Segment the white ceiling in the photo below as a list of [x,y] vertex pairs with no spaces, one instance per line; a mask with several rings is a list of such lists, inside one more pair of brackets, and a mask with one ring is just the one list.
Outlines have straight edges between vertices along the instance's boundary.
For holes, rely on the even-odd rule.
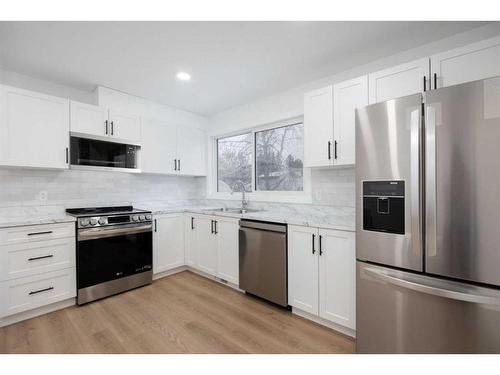
[[[478,22],[0,22],[0,67],[20,73],[90,91],[99,84],[201,114],[207,115],[344,70],[347,62],[354,65],[364,63],[483,25]],[[189,72],[193,77],[191,82],[180,82],[174,77],[179,70]]]

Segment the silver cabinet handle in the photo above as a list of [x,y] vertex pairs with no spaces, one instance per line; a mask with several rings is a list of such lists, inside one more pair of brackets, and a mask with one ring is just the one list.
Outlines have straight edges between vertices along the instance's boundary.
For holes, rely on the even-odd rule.
[[400,287],[418,292],[445,298],[467,302],[494,305],[500,305],[500,293],[498,293],[498,297],[491,295],[470,293],[466,292],[464,287],[459,287],[458,283],[446,282],[447,288],[444,289],[434,285],[427,285],[416,281],[402,279],[391,275],[384,271],[372,268],[365,268],[363,272],[380,280]]

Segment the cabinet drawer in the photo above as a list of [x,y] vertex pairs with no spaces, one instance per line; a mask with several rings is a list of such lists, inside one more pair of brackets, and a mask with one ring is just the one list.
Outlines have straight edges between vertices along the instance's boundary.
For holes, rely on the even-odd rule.
[[30,243],[24,243],[2,246],[0,246],[0,281],[9,280],[67,268],[75,266],[75,238],[67,238],[65,239],[49,240]]
[[74,297],[76,294],[76,276],[75,267],[66,269],[29,277],[6,281],[0,283],[0,317],[2,317],[29,310],[60,301]]
[[6,228],[0,229],[0,245],[6,245],[18,243],[25,243],[51,239],[75,237],[75,225],[72,221],[68,223],[50,224]]

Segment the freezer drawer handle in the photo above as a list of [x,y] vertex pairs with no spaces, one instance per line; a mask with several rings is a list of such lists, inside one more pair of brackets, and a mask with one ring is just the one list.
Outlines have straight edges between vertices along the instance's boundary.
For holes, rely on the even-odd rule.
[[444,289],[411,281],[398,278],[399,277],[392,276],[382,271],[371,268],[365,268],[363,272],[378,279],[400,287],[436,296],[462,301],[481,304],[500,305],[500,293],[499,297],[477,294],[473,294],[458,290],[448,289]]

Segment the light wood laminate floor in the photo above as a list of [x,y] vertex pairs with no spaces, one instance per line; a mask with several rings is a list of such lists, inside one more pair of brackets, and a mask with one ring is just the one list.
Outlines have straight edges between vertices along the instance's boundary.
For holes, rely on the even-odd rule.
[[352,353],[354,349],[354,340],[276,307],[188,271],[184,271],[158,280],[151,285],[82,306],[74,306],[2,328],[0,328],[0,353]]

